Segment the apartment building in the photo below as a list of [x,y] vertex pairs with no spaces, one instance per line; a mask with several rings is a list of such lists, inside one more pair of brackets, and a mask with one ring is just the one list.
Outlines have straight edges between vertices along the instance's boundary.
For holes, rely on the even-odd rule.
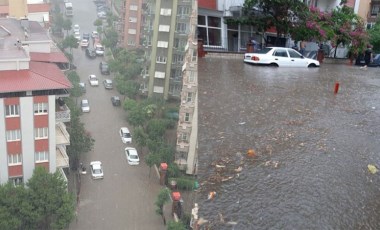
[[142,93],[152,97],[162,98],[166,100],[172,98],[179,99],[182,87],[182,69],[185,51],[185,47],[187,43],[190,26],[190,15],[192,11],[192,6],[193,0],[143,0],[143,22],[142,20],[143,33],[142,40],[146,55],[146,60],[144,69],[141,75],[141,85],[140,89]]
[[27,18],[32,21],[36,21],[42,24],[43,26],[48,27],[50,20],[50,3],[45,0],[30,0],[26,1],[24,0],[0,0],[0,18],[5,18],[9,17],[18,19],[23,18]]
[[16,184],[27,181],[32,176],[34,168],[38,166],[44,167],[51,173],[58,171],[66,178],[63,169],[69,167],[69,159],[66,152],[66,146],[70,144],[70,138],[65,123],[70,121],[70,111],[61,98],[70,96],[68,90],[72,86],[56,63],[64,62],[62,54],[56,51],[47,31],[37,21],[21,20],[13,18],[0,18],[0,183],[12,182]]
[[184,63],[182,67],[183,84],[182,88],[179,115],[179,119],[177,129],[177,144],[176,148],[175,161],[179,167],[187,173],[193,175],[197,174],[198,150],[197,142],[198,130],[198,84],[197,51],[198,47],[197,40],[197,18],[198,14],[197,9],[197,1],[193,1],[192,12],[190,19],[190,29],[188,37],[188,42],[185,48],[185,54]]
[[128,49],[132,49],[139,48],[141,44],[140,38],[142,26],[141,27],[142,10],[142,6],[143,0],[125,0],[122,5],[120,12],[120,18],[121,20],[118,27],[119,31],[118,31],[120,35],[119,40],[122,46]]

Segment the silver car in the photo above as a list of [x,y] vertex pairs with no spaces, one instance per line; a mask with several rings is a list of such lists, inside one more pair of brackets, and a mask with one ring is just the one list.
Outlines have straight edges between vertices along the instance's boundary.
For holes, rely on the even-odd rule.
[[81,102],[81,108],[82,112],[86,113],[90,112],[90,110],[89,101],[87,99],[83,99]]
[[109,79],[105,79],[103,82],[105,89],[113,89],[113,84],[112,80]]

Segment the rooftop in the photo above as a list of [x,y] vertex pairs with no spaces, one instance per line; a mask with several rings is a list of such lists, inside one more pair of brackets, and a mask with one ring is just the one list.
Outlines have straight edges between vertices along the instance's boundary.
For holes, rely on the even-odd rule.
[[25,19],[19,20],[12,18],[0,18],[0,59],[21,58],[28,58],[27,52],[23,49],[19,49],[17,45],[18,41],[20,44],[26,44],[36,42],[46,42],[51,41],[47,31],[36,21],[30,21]]
[[71,88],[71,84],[60,69],[54,64],[40,62],[36,62],[31,61],[29,70],[16,70],[0,71],[0,92],[3,93],[13,92],[34,91],[40,90],[63,89],[67,89]]

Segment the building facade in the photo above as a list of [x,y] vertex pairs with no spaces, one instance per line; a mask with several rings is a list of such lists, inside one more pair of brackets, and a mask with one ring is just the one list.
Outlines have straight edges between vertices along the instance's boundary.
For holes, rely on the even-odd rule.
[[141,85],[140,89],[143,94],[147,94],[150,97],[162,98],[166,100],[170,98],[175,98],[179,99],[182,86],[182,68],[189,31],[189,21],[192,8],[192,4],[193,0],[144,0],[143,5],[143,34],[142,39],[145,52],[145,66],[141,76]]
[[[70,122],[70,111],[61,98],[70,96],[68,90],[71,84],[54,61],[45,58],[44,54],[49,55],[54,59],[56,51],[52,49],[53,45],[48,33],[37,21],[19,20],[10,18],[6,19],[2,18],[0,22],[0,183],[12,182],[16,184],[27,181],[32,175],[35,167],[42,166],[52,173],[59,171],[65,179],[63,169],[69,167],[69,161],[66,151],[66,147],[70,142],[70,137],[66,129],[65,122]],[[34,54],[37,59],[32,59]]]
[[121,12],[120,16],[120,22],[118,26],[119,38],[120,45],[129,49],[133,49],[141,47],[141,42],[140,38],[142,26],[141,27],[142,11],[142,4],[143,0],[125,0],[122,5],[120,12]]
[[197,174],[198,152],[197,138],[198,134],[198,78],[197,57],[198,55],[197,50],[198,48],[196,31],[197,27],[197,1],[193,1],[192,13],[190,19],[190,29],[188,38],[188,42],[185,49],[186,52],[182,69],[183,83],[181,95],[181,100],[179,114],[179,119],[177,129],[177,144],[176,148],[175,161],[179,167],[187,173],[193,175]]

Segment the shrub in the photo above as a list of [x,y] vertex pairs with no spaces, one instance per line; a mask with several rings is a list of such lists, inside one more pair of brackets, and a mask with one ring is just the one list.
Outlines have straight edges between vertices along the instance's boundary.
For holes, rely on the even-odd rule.
[[177,189],[182,190],[192,190],[194,189],[195,179],[183,177],[178,177],[180,178],[169,178],[168,180],[169,182],[173,180],[177,182]]

